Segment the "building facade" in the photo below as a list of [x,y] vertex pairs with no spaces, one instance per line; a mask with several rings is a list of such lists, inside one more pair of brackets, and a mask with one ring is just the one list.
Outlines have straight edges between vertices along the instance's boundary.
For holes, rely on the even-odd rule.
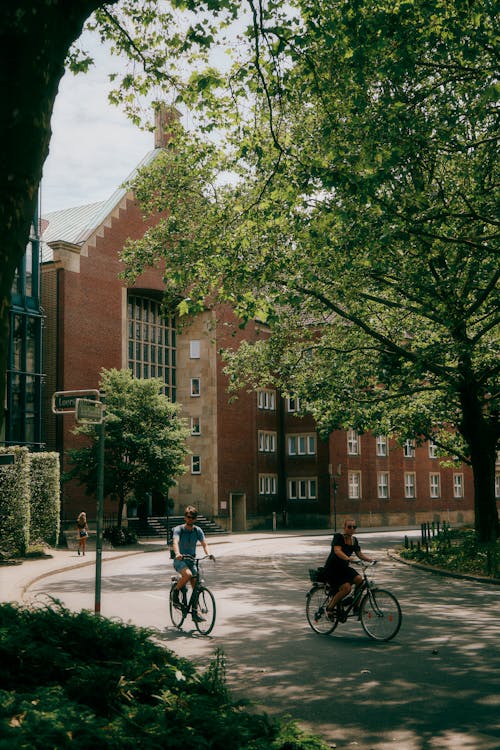
[[[48,448],[64,454],[76,444],[73,415],[53,415],[50,402],[55,391],[97,388],[101,368],[130,368],[136,377],[161,377],[166,395],[179,404],[190,428],[188,469],[170,495],[176,514],[187,504],[196,504],[203,513],[231,530],[270,527],[274,524],[298,527],[330,528],[352,514],[362,526],[409,524],[435,520],[466,522],[473,519],[473,480],[468,467],[442,468],[433,445],[400,445],[390,437],[339,431],[321,440],[311,416],[299,416],[300,406],[296,399],[283,398],[265,383],[254,392],[242,391],[236,400],[230,400],[220,351],[245,339],[251,340],[267,334],[257,323],[241,331],[229,308],[207,310],[182,327],[162,313],[161,301],[163,285],[161,269],[147,270],[130,289],[120,278],[121,266],[119,255],[127,239],[141,237],[147,227],[133,194],[121,188],[107,201],[44,216],[42,283],[42,300],[46,319],[44,341],[45,389],[43,403],[42,439]],[[84,507],[91,519],[95,514],[81,487],[66,484],[63,497],[63,520],[72,520]],[[167,498],[152,497],[148,515],[165,515]],[[157,140],[155,149],[146,156],[141,166],[153,160],[162,144]],[[106,499],[106,513],[113,513],[112,502]]]
[[36,451],[42,448],[42,336],[43,314],[40,299],[40,247],[38,227],[38,217],[36,216],[32,225],[25,255],[16,271],[11,292],[9,331],[8,358],[6,374],[6,392],[4,410],[4,423],[0,443],[4,445],[22,445]]

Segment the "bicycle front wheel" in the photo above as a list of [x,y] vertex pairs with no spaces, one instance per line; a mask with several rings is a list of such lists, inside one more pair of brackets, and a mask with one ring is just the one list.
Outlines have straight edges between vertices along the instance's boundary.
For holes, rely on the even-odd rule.
[[185,611],[185,592],[179,592],[179,599],[181,603],[181,608],[174,606],[174,602],[173,597],[174,596],[175,584],[170,589],[169,605],[171,621],[175,627],[180,628],[186,616]]
[[360,618],[362,626],[368,636],[375,640],[388,641],[394,637],[398,632],[400,628],[402,620],[402,615],[400,606],[395,596],[386,590],[378,589],[373,589],[365,595],[360,607]]
[[206,588],[200,587],[197,598],[197,610],[199,617],[193,618],[196,628],[200,634],[207,635],[211,632],[214,626],[216,617],[216,605],[214,595]]
[[324,586],[314,586],[308,593],[306,599],[306,617],[311,628],[316,632],[323,635],[328,635],[337,627],[338,619],[330,620],[327,613],[327,603],[330,597],[326,595],[326,591]]

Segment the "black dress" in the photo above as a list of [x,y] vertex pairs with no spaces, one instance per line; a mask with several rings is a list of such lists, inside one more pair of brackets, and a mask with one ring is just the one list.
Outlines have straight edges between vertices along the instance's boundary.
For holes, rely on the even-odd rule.
[[334,551],[334,546],[340,546],[345,555],[350,557],[355,552],[360,551],[360,546],[356,537],[352,536],[352,544],[347,544],[342,533],[336,533],[333,537],[331,551],[324,568],[324,576],[332,588],[338,589],[343,583],[348,582],[352,584],[354,580],[359,573],[349,565],[349,561],[339,558]]

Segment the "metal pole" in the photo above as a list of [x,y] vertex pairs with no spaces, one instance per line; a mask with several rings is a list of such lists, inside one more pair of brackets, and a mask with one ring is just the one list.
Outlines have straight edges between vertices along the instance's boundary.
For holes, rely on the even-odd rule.
[[97,503],[96,536],[96,560],[95,583],[95,613],[100,615],[101,607],[101,580],[102,558],[103,509],[104,470],[105,440],[105,423],[104,420],[98,425],[99,436],[98,457]]
[[333,480],[333,494],[334,504],[333,502],[334,508],[334,531],[337,532],[337,483],[335,477]]

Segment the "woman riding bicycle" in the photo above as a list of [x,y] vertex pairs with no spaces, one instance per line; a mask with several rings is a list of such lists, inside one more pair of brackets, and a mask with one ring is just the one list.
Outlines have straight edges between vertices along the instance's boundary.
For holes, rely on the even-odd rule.
[[328,603],[327,610],[328,616],[333,616],[335,608],[340,601],[350,594],[353,584],[357,586],[362,584],[363,580],[362,576],[348,564],[353,553],[360,559],[369,562],[373,561],[362,552],[357,538],[353,535],[356,525],[354,519],[345,519],[343,533],[334,533],[331,551],[324,568],[323,574],[330,587],[337,592]]

